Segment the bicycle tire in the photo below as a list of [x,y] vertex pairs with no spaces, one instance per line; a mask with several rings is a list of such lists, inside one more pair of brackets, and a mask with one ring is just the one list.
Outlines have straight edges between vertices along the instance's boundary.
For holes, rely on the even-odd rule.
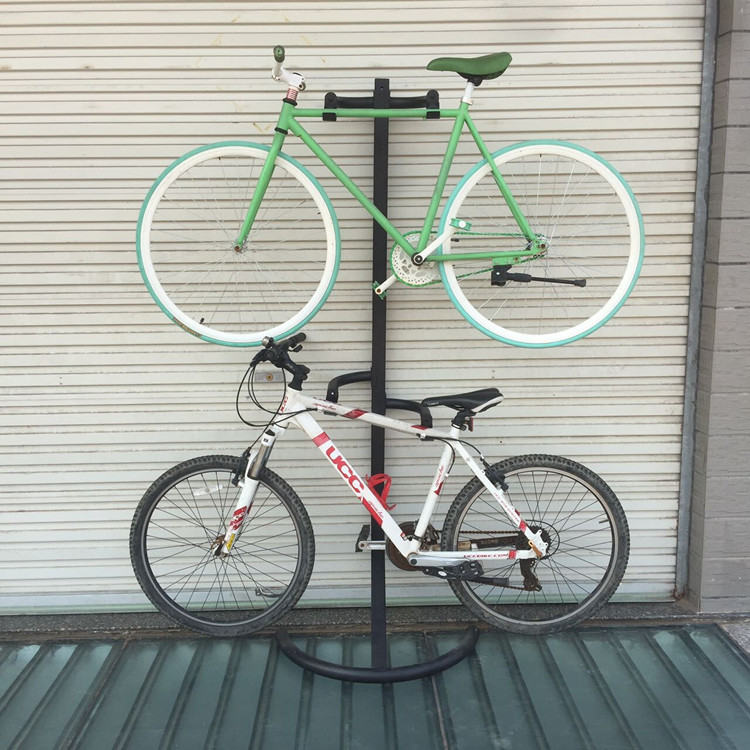
[[[489,468],[487,475],[496,486],[506,483],[509,500],[532,530],[542,529],[549,545],[547,553],[532,566],[541,588],[537,591],[523,590],[524,576],[520,560],[482,561],[484,577],[507,578],[508,586],[454,579],[448,581],[459,600],[477,617],[500,629],[515,633],[534,635],[552,633],[571,627],[592,616],[610,599],[622,580],[629,556],[629,531],[624,511],[611,488],[591,470],[566,458],[544,455],[524,455],[500,461]],[[476,477],[465,485],[455,498],[447,513],[441,539],[442,550],[454,550],[471,542],[480,547],[482,537],[496,543],[496,549],[511,547],[528,550],[528,541],[513,525],[482,483]]]
[[333,289],[340,261],[340,240],[338,224],[328,197],[312,174],[296,160],[279,153],[273,174],[247,241],[237,251],[236,242],[269,147],[245,142],[222,142],[193,150],[170,165],[154,183],[142,205],[137,228],[137,255],[142,276],[150,293],[164,313],[180,327],[202,340],[229,346],[258,346],[266,336],[282,338],[300,329],[317,313]]
[[143,591],[158,610],[185,627],[214,636],[246,635],[273,624],[295,605],[305,590],[313,568],[315,549],[312,525],[300,498],[284,480],[268,469],[261,471],[259,488],[252,506],[228,555],[217,557],[214,553],[228,526],[241,489],[230,483],[240,459],[228,456],[203,456],[178,464],[159,477],[145,493],[134,514],[130,536],[130,556],[136,577]]
[[[642,215],[632,191],[620,174],[599,155],[574,144],[544,140],[523,142],[498,151],[491,156],[534,231],[547,238],[547,250],[538,257],[519,261],[512,270],[540,278],[586,279],[586,287],[557,283],[508,281],[502,286],[491,284],[492,260],[449,260],[438,263],[443,283],[455,307],[474,327],[493,339],[521,347],[542,348],[568,344],[592,333],[614,316],[631,293],[642,267],[645,243]],[[443,232],[455,216],[473,223],[469,232],[459,232],[443,244],[443,254],[492,249],[504,251],[523,250],[527,244],[498,188],[487,160],[476,165],[458,184],[447,202],[439,232]]]

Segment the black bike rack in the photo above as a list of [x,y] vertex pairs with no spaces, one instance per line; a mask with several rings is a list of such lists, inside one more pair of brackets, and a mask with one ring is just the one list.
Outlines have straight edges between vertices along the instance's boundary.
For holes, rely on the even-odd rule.
[[[474,650],[480,631],[474,626],[469,627],[458,646],[430,661],[399,667],[389,667],[386,627],[385,551],[373,549],[371,555],[371,668],[353,667],[326,662],[310,655],[295,646],[284,629],[277,630],[276,639],[280,650],[291,660],[306,670],[328,677],[346,681],[368,683],[393,683],[430,676],[458,663]],[[386,398],[386,300],[372,294],[372,331],[371,370],[347,374],[333,379],[329,385],[327,399],[334,402],[338,400],[338,388],[349,383],[371,381],[372,412],[384,415],[387,408],[407,409],[419,413],[423,426],[432,426],[429,411],[419,403]],[[439,94],[432,89],[425,97],[391,97],[389,79],[375,79],[373,97],[342,98],[333,93],[326,94],[325,109],[368,108],[385,109],[426,107],[428,119],[439,118]],[[387,215],[388,191],[389,122],[387,118],[375,118],[373,164],[374,175],[373,202],[380,211]],[[377,222],[373,222],[373,279],[385,279],[388,274],[388,235]],[[385,472],[385,432],[383,428],[371,426],[371,475]],[[383,541],[385,537],[379,524],[370,523],[371,540]],[[325,120],[336,120],[336,113],[327,112],[322,115]]]

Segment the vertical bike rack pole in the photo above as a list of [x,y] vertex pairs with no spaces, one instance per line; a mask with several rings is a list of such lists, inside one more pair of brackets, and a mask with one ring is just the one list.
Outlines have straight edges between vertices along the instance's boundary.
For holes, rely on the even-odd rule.
[[[382,669],[387,667],[386,612],[385,551],[373,549],[371,553],[371,643],[372,667]],[[387,312],[386,298],[372,294],[371,400],[373,412],[384,415],[386,411],[386,358]],[[373,170],[373,202],[378,209],[387,215],[388,205],[389,120],[385,118],[374,118]],[[372,279],[379,279],[388,277],[388,235],[378,223],[373,220],[373,236]],[[385,431],[382,427],[371,426],[371,476],[385,472]],[[374,108],[385,109],[391,106],[389,79],[375,79],[373,102]],[[383,529],[376,523],[371,523],[371,540],[384,541]]]
[[[388,650],[386,630],[386,603],[385,550],[371,549],[371,667],[352,667],[330,663],[309,655],[294,645],[285,630],[277,630],[276,638],[280,648],[286,656],[303,668],[320,675],[340,680],[365,683],[392,683],[427,677],[456,664],[473,651],[478,635],[478,628],[471,626],[456,647],[433,660],[401,667],[388,667]],[[385,414],[387,402],[386,389],[386,355],[387,333],[386,300],[372,294],[372,339],[370,380],[372,393],[372,409],[374,413]],[[387,215],[388,193],[389,120],[385,118],[374,118],[373,177],[373,203],[383,214]],[[388,235],[377,222],[373,222],[373,279],[382,279],[388,277]],[[399,101],[390,96],[389,79],[375,79],[374,94],[372,99],[352,101],[351,106],[387,109],[399,106]],[[385,472],[385,430],[374,425],[371,429],[371,472],[373,476]],[[371,540],[380,542],[385,538],[381,526],[371,522]],[[367,373],[355,373],[340,380],[343,382],[357,382],[367,378]],[[416,106],[412,98],[402,100],[402,106]],[[330,93],[326,98],[326,107],[338,98]],[[435,101],[438,95],[431,91],[425,101]],[[346,107],[345,99],[333,106]]]

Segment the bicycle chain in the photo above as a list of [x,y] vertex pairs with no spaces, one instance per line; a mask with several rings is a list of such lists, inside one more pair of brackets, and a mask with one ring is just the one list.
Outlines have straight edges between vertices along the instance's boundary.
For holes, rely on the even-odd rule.
[[[413,287],[434,285],[442,283],[437,266],[425,264],[418,266],[412,263],[410,256],[397,244],[391,249],[391,268],[394,274],[404,283]],[[485,267],[479,270],[456,274],[456,279],[462,279],[486,273],[489,269]],[[418,243],[421,232],[408,232],[404,237],[416,248],[415,239]],[[482,233],[481,237],[500,237],[517,236],[511,233]],[[474,232],[457,232],[454,236],[458,237],[465,236],[478,236]],[[428,241],[434,241],[436,233],[431,233]],[[541,253],[528,259],[532,260],[544,254]]]
[[[533,571],[539,560],[520,560],[518,563],[525,581],[530,575],[537,584],[528,586],[517,586],[509,584],[504,585],[503,588],[524,591],[540,591],[542,587],[538,582],[538,578],[534,575]],[[484,531],[462,531],[461,534],[467,536],[472,534],[477,535],[500,535],[507,534],[508,530],[498,531],[500,530],[486,530]],[[524,570],[527,566],[530,570]]]

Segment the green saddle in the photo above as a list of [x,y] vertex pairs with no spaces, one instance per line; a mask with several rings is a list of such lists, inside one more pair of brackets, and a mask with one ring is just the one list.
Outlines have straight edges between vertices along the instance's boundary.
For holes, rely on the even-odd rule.
[[471,58],[463,58],[445,57],[437,58],[429,62],[427,66],[427,70],[455,72],[476,85],[480,85],[483,80],[498,78],[507,68],[512,60],[511,54],[505,52]]

